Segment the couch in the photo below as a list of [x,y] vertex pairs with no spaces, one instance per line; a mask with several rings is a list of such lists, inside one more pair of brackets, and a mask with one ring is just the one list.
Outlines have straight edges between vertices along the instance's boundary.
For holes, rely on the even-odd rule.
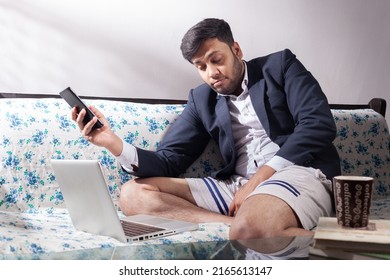
[[[118,210],[118,215],[122,215],[118,206],[118,201],[121,185],[132,177],[119,168],[115,158],[105,149],[92,145],[82,138],[74,122],[70,118],[70,107],[56,95],[40,95],[0,93],[0,119],[1,123],[0,142],[0,259],[37,258],[47,257],[57,252],[82,252],[86,249],[128,246],[138,246],[137,257],[146,258],[153,254],[153,248],[160,244],[184,244],[190,242],[210,245],[209,241],[224,241],[228,239],[229,226],[222,223],[201,223],[199,230],[131,244],[122,243],[110,237],[100,236],[74,230],[68,214],[65,202],[50,163],[50,159],[99,159],[105,175],[108,190]],[[375,99],[368,105],[332,105],[332,111],[338,130],[334,143],[341,157],[342,174],[374,176],[375,180],[371,217],[390,220],[390,174],[389,161],[390,137],[385,117],[385,100]],[[128,142],[146,149],[155,149],[168,128],[185,107],[185,102],[177,100],[127,99],[84,97],[86,103],[94,105],[105,114],[113,130]],[[182,176],[203,177],[223,165],[217,145],[211,140],[205,151]],[[185,258],[187,253],[185,245],[180,252],[180,258]],[[174,254],[168,250],[160,258],[169,258],[168,254]],[[379,104],[377,111],[371,109]]]

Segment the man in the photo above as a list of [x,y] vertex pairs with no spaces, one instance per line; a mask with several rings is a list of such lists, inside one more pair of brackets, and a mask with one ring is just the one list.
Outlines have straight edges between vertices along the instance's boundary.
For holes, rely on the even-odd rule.
[[[318,83],[290,51],[286,50],[245,62],[241,48],[234,40],[229,26],[225,21],[217,19],[205,19],[190,29],[183,38],[181,48],[184,58],[194,65],[205,83],[190,91],[187,105],[182,114],[172,126],[156,151],[143,150],[126,143],[111,131],[105,117],[95,108],[91,108],[97,116],[85,126],[82,122],[86,111],[77,112],[73,108],[72,117],[78,124],[84,137],[94,144],[105,147],[116,156],[124,169],[137,177],[122,186],[120,198],[121,209],[127,215],[144,213],[197,222],[225,222],[231,225],[229,239],[245,239],[272,236],[310,235],[320,216],[332,215],[331,178],[340,173],[338,153],[332,144],[336,129],[326,98]],[[176,178],[201,154],[211,137],[218,143],[226,166],[208,178]],[[90,130],[98,118],[103,122],[105,127],[94,131]]]

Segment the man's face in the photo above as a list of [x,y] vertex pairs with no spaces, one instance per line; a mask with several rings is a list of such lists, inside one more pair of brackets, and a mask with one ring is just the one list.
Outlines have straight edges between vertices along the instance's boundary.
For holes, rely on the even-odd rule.
[[197,69],[203,81],[209,85],[215,91],[222,94],[230,94],[239,95],[242,91],[241,86],[244,70],[244,66],[241,60],[243,56],[242,52],[238,44],[234,43],[231,47],[217,39],[208,39],[202,43],[199,49],[192,59],[192,62]]

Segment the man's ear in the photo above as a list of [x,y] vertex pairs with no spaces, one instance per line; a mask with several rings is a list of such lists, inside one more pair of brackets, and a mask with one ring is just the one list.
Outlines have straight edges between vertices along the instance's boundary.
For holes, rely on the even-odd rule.
[[240,59],[244,58],[243,57],[243,53],[238,43],[236,42],[234,42],[231,48],[232,48],[232,52]]

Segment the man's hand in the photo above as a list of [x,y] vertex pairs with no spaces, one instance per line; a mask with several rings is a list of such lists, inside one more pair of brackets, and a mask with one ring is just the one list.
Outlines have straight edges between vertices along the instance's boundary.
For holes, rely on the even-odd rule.
[[236,214],[243,202],[254,189],[264,181],[270,178],[276,171],[272,168],[266,165],[265,165],[258,169],[258,170],[252,178],[243,186],[235,193],[233,200],[230,205],[229,208],[229,216],[235,216]]
[[[78,113],[76,108],[72,108],[71,114],[72,120],[76,122],[80,130],[83,137],[87,140],[95,145],[107,148],[113,155],[117,156],[122,153],[123,145],[122,140],[114,133],[113,133],[107,120],[101,112],[93,106],[89,106],[89,109],[96,115],[93,119],[84,125],[83,120],[86,114],[85,108]],[[103,127],[98,129],[92,130],[92,128],[98,119],[103,123]]]

